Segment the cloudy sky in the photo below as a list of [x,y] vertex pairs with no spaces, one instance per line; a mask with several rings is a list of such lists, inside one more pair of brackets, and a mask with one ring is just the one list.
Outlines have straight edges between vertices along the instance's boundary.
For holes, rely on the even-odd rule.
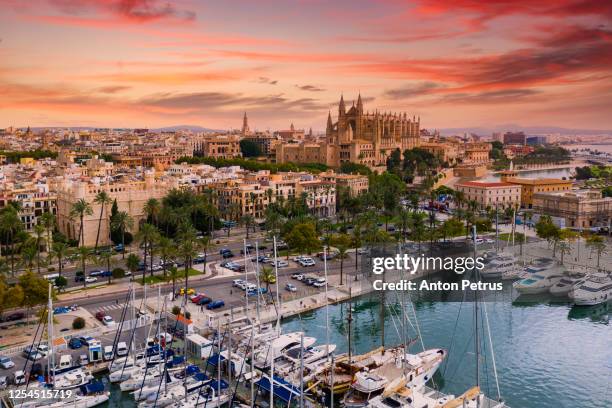
[[557,0],[452,0],[376,0],[273,0],[173,1],[139,0],[0,0],[0,126],[72,126],[153,127],[186,124],[218,128],[239,127],[244,110],[249,114],[251,126],[261,129],[287,128],[292,121],[297,127],[323,129],[329,108],[334,116],[341,92],[349,104],[362,92],[367,110],[406,111],[410,115],[420,115],[423,127],[434,128],[501,125],[507,123],[612,130],[612,1]]

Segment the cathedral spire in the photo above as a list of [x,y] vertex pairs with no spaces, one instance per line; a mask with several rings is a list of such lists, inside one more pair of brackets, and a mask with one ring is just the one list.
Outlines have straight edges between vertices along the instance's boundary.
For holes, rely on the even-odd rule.
[[243,122],[242,129],[242,134],[245,135],[248,133],[249,133],[248,119],[247,114],[248,113],[244,112]]
[[327,126],[327,130],[330,131],[332,130],[333,125],[331,115],[331,111],[328,112]]
[[358,110],[361,114],[363,111],[363,105],[362,100],[360,92],[358,96],[357,107]]
[[339,105],[339,111],[340,115],[344,115],[346,112],[345,101],[344,103],[343,95],[341,95],[341,97]]

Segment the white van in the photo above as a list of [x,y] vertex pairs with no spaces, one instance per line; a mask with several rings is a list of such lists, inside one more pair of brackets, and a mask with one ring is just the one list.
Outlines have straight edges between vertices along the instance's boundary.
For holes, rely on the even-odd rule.
[[19,370],[15,372],[14,377],[14,384],[17,385],[21,385],[26,383],[26,380],[24,371],[20,370]]
[[127,355],[128,353],[128,348],[126,342],[119,342],[117,345],[116,352],[117,356],[122,357]]
[[109,361],[112,360],[114,355],[112,346],[106,346],[105,345],[103,354],[103,358],[105,361]]

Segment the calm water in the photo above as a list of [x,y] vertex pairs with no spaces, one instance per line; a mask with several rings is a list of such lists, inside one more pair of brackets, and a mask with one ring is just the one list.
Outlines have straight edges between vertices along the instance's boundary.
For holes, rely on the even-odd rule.
[[[513,408],[608,408],[612,406],[612,329],[609,323],[609,314],[612,308],[608,305],[591,308],[575,308],[561,304],[534,304],[524,305],[512,304],[509,294],[505,294],[496,301],[486,303],[502,397]],[[417,303],[415,307],[422,338],[426,348],[444,347],[451,352],[434,381],[442,391],[458,395],[475,384],[475,364],[473,318],[473,304],[431,302]],[[354,304],[353,343],[354,353],[363,353],[380,345],[380,333],[379,294],[360,297]],[[325,309],[285,321],[283,331],[304,330],[308,335],[318,337],[320,345],[325,343]],[[329,306],[330,342],[338,345],[338,352],[347,352],[346,323],[348,308],[345,304]],[[482,358],[481,386],[490,398],[497,396],[489,350]],[[399,343],[398,320],[390,316],[394,307],[390,305],[385,322],[386,342],[388,346]],[[421,351],[420,344],[414,344],[411,351]],[[409,334],[414,337],[415,330],[410,329]]]
[[[539,178],[558,178],[569,177],[572,175],[570,171],[574,168],[568,166],[567,168],[563,168],[544,170],[529,170],[519,171],[519,176],[517,177],[534,179]],[[481,180],[486,181],[500,181],[500,174],[493,174]]]
[[[502,293],[497,300],[486,304],[502,397],[513,408],[612,408],[612,330],[609,320],[612,304],[589,308],[574,308],[564,304],[513,304],[509,293]],[[435,385],[443,391],[458,395],[475,384],[475,365],[473,315],[473,303],[416,302],[415,306],[418,325],[426,348],[443,347],[450,351],[446,362],[434,378]],[[371,294],[353,300],[353,353],[363,353],[380,346],[380,294]],[[302,330],[319,339],[318,344],[326,344],[326,312],[324,308],[284,320],[283,332]],[[329,306],[330,342],[338,345],[337,353],[347,351],[347,324],[348,303]],[[388,306],[385,321],[386,345],[391,346],[400,342],[398,313],[400,309],[395,292],[387,295]],[[490,398],[497,395],[487,337],[480,333],[483,347],[481,386]],[[131,397],[118,391],[118,387],[114,387],[109,407],[135,407]],[[419,342],[411,347],[412,352],[421,351]],[[416,329],[409,328],[408,335],[415,338]]]

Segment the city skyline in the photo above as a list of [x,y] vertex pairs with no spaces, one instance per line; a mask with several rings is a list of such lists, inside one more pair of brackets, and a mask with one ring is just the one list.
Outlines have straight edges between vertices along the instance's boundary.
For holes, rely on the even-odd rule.
[[0,0],[0,56],[4,61],[0,71],[0,127],[29,126],[162,127],[180,125],[197,125],[215,129],[239,128],[242,113],[247,110],[252,128],[287,128],[291,122],[301,128],[324,129],[329,109],[336,118],[338,97],[343,94],[349,107],[360,92],[368,109],[405,111],[420,117],[424,128],[492,127],[509,122],[525,126],[553,126],[587,129],[612,129],[612,121],[607,114],[612,99],[610,74],[612,63],[612,6],[604,2],[568,0],[535,4],[528,2],[421,1],[349,2],[263,2],[255,10],[250,2],[233,1],[218,3],[103,0],[39,0],[26,3]]

